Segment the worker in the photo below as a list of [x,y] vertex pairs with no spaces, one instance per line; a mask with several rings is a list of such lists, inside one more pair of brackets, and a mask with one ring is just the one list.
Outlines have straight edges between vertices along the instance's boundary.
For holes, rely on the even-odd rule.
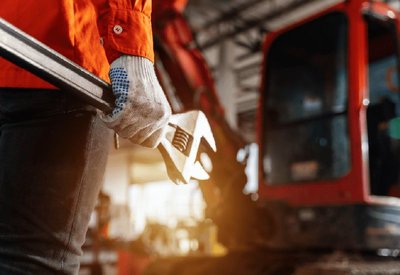
[[[121,136],[130,140],[134,143],[153,148],[157,146],[164,135],[165,128],[171,113],[170,107],[158,82],[153,65],[154,59],[151,23],[152,0],[1,0],[0,16],[45,44],[95,74],[111,82],[117,105],[110,115],[102,114],[78,99],[4,60],[0,59],[0,274],[77,274],[79,267],[79,258],[87,229],[90,215],[93,210],[100,189],[107,156],[107,149],[112,138],[112,129]],[[173,1],[166,8],[176,7],[174,3],[187,1]]]

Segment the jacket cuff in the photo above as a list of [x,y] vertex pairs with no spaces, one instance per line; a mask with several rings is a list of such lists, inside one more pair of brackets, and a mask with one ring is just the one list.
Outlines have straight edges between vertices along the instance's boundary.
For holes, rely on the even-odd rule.
[[154,63],[153,37],[152,33],[151,18],[140,11],[116,9],[110,11],[109,23],[107,27],[107,37],[104,43],[107,56],[110,63],[122,55],[131,55],[145,57]]

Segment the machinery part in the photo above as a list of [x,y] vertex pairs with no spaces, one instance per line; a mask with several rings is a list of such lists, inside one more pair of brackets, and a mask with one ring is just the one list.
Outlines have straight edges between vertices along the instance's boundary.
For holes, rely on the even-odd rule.
[[[112,111],[114,99],[111,92],[111,88],[109,84],[66,58],[15,27],[4,20],[0,18],[0,55],[19,66],[24,68],[61,89],[65,90],[74,94],[87,103],[92,105],[102,111],[108,113]],[[214,151],[216,150],[215,143],[209,124],[204,114],[195,111],[184,114],[180,114],[171,116],[170,126],[176,131],[172,134],[170,130],[168,136],[172,136],[172,139],[166,138],[161,142],[158,148],[162,154],[166,163],[168,174],[175,183],[187,183],[192,176],[198,179],[207,179],[208,175],[204,170],[199,162],[196,160],[201,141],[205,140]],[[190,137],[190,146],[184,142]]]

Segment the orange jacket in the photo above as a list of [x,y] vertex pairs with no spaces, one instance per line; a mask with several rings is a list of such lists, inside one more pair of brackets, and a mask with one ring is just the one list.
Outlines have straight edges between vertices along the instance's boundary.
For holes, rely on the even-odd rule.
[[[153,61],[154,59],[151,19],[152,1],[148,0],[1,0],[0,7],[0,17],[8,21],[58,52],[102,78],[108,80],[109,64],[122,54],[127,54],[145,57]],[[0,57],[0,87],[37,88],[53,88],[53,86],[10,63]],[[156,0],[154,5],[166,10],[171,9],[183,9],[187,0]]]

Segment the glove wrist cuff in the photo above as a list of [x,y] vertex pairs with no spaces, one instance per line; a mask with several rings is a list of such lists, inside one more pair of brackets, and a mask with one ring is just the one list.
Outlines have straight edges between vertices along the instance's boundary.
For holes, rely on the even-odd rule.
[[149,60],[145,58],[141,57],[130,56],[135,59],[132,63],[134,68],[133,69],[134,74],[135,72],[135,77],[139,78],[140,79],[144,79],[149,81],[153,81],[156,77],[153,63]]
[[157,79],[156,76],[153,63],[148,59],[143,57],[135,56],[124,55],[115,60],[110,66],[111,69],[120,67],[128,69],[128,74],[134,79],[153,81]]

